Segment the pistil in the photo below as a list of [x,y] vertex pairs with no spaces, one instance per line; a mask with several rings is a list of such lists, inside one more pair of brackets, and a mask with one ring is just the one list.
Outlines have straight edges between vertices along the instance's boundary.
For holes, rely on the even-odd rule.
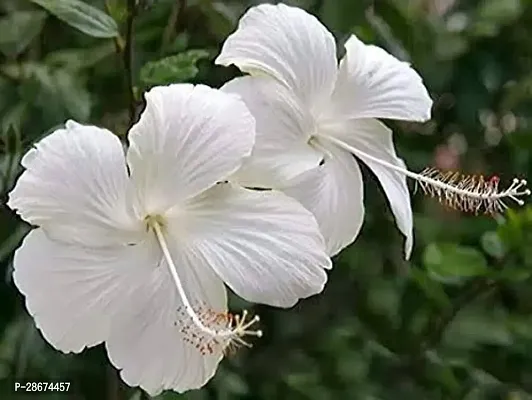
[[196,312],[187,297],[185,290],[174,263],[163,231],[164,225],[164,219],[160,216],[149,216],[145,220],[149,229],[153,231],[161,249],[169,271],[173,280],[185,312],[191,320],[196,329],[217,343],[224,343],[224,348],[230,345],[247,345],[243,338],[245,336],[251,336],[262,337],[262,330],[251,330],[250,328],[260,320],[257,315],[246,321],[247,312],[243,311],[242,318],[238,315],[225,314],[226,328],[218,329],[213,329],[205,324]]
[[445,173],[432,169],[427,169],[419,174],[397,165],[388,162],[347,144],[332,136],[321,136],[332,143],[358,157],[369,160],[417,181],[425,193],[431,196],[436,197],[443,203],[460,210],[477,212],[482,209],[489,213],[502,211],[508,207],[503,200],[509,199],[521,206],[525,202],[518,197],[531,195],[530,190],[525,188],[527,182],[523,179],[514,179],[509,188],[502,190],[498,190],[498,180],[485,180],[483,177],[453,173]]

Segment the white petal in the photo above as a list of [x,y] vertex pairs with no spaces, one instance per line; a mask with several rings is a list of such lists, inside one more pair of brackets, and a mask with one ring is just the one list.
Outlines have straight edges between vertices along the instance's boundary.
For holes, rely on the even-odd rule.
[[335,112],[351,118],[384,118],[400,120],[427,121],[431,115],[432,101],[419,75],[408,63],[400,61],[379,47],[362,43],[356,36],[352,35],[345,45],[346,53],[340,64],[338,78],[333,96],[333,103],[336,108]]
[[318,165],[323,156],[307,143],[314,129],[314,122],[312,118],[288,88],[268,77],[248,77],[236,78],[224,85],[220,90],[240,95],[255,118],[257,132],[255,144],[251,156],[246,159],[242,167],[235,176],[239,183],[245,186],[270,188],[278,187],[294,177]]
[[210,187],[219,181],[224,180],[239,168],[244,157],[250,155],[256,133],[254,120],[243,102],[235,96],[202,85],[179,84],[151,89],[146,95],[147,106],[139,121],[131,130],[129,134],[130,147],[126,156],[131,170],[131,177],[137,189],[140,206],[146,214],[163,213],[168,208]]
[[292,307],[299,299],[309,297],[322,291],[327,278],[324,268],[331,268],[331,262],[325,251],[324,243],[316,222],[311,213],[306,210],[297,202],[279,192],[271,191],[253,191],[235,187],[229,184],[218,185],[190,204],[187,210],[190,216],[183,228],[183,236],[226,283],[235,292],[246,300],[281,307]]
[[155,254],[158,249],[148,242],[132,246],[118,246],[97,249],[59,243],[48,238],[42,229],[39,228],[30,232],[24,240],[22,246],[16,251],[14,259],[14,283],[25,297],[27,309],[45,338],[55,348],[64,352],[81,352],[84,348],[96,345],[107,339],[111,322],[119,307],[121,297],[129,285],[131,279],[142,269],[155,266],[157,259]]
[[357,162],[351,154],[328,143],[323,143],[329,154],[322,165],[301,175],[292,181],[283,191],[296,199],[315,215],[326,242],[328,254],[332,257],[355,240],[359,233],[364,220],[363,183],[361,172]]
[[[224,347],[213,345],[212,340],[196,329],[185,311],[165,261],[161,261],[157,267],[152,269],[144,279],[133,284],[129,292],[124,298],[125,307],[113,322],[112,333],[106,344],[108,355],[113,365],[121,371],[121,377],[129,386],[140,386],[154,397],[163,390],[171,389],[180,392],[199,388],[212,378],[223,355]],[[204,320],[215,314],[223,315],[227,310],[226,290],[222,282],[210,268],[202,268],[202,262],[179,246],[171,236],[167,238],[178,273],[191,304]]]
[[239,23],[237,30],[227,38],[215,63],[227,66],[234,63],[241,71],[253,74],[257,73],[272,76],[290,87],[308,105],[328,99],[333,89],[337,71],[336,47],[334,39],[330,32],[313,16],[301,9],[280,4],[276,5],[262,4],[248,10]]
[[118,138],[109,131],[92,126],[84,126],[69,120],[65,129],[58,129],[37,143],[22,159],[22,164],[25,169],[9,196],[8,206],[16,211],[29,223],[43,227],[48,234],[59,240],[90,245],[105,245],[135,241],[137,227],[133,218],[126,208],[126,192],[128,181],[125,159],[122,146]]
[[392,131],[379,121],[372,119],[364,119],[360,120],[352,120],[344,132],[337,132],[336,137],[345,143],[359,150],[355,155],[364,161],[375,174],[382,186],[388,199],[398,227],[406,238],[405,245],[405,258],[409,259],[413,244],[413,220],[411,202],[405,175],[392,170],[364,156],[364,153],[402,168],[406,168],[405,164],[396,154],[393,143]]

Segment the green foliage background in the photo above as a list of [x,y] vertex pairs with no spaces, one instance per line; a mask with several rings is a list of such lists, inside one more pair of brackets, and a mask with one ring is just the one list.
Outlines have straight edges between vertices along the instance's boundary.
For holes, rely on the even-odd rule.
[[[262,316],[265,335],[251,350],[244,350],[223,361],[217,375],[204,389],[181,395],[166,392],[157,399],[215,400],[237,399],[250,400],[295,399],[325,400],[370,399],[468,400],[495,399],[515,400],[532,398],[532,207],[526,206],[496,217],[464,215],[444,208],[419,194],[413,196],[416,242],[411,262],[402,261],[402,242],[380,188],[370,173],[366,173],[367,218],[359,239],[337,257],[325,291],[287,311],[257,305],[254,310]],[[142,92],[151,85],[173,82],[201,82],[217,87],[237,74],[236,69],[217,67],[212,63],[225,37],[235,28],[239,16],[256,1],[166,0],[141,1],[136,15],[132,58],[127,53],[128,0],[59,1],[49,0],[1,0],[0,7],[0,265],[4,280],[0,288],[0,399],[21,399],[12,392],[14,379],[59,379],[73,382],[69,395],[37,395],[43,399],[147,399],[146,395],[121,383],[100,346],[75,356],[57,353],[44,341],[25,311],[23,300],[11,281],[11,257],[27,229],[3,204],[19,172],[19,158],[32,142],[70,118],[108,128],[125,139],[129,120],[142,109]],[[305,0],[288,2],[305,8],[320,18],[342,43],[350,33],[382,46],[400,58],[410,61],[423,77],[435,101],[433,121],[426,124],[393,124],[398,151],[414,171],[429,165],[497,176],[506,184],[515,176],[532,176],[532,0]],[[232,308],[250,306],[233,297]],[[59,4],[70,3],[66,12]]]

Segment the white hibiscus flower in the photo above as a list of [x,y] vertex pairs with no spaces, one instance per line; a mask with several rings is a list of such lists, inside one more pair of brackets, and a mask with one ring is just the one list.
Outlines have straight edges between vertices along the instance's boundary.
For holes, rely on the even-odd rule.
[[10,195],[8,205],[37,228],[29,233],[14,257],[14,282],[26,299],[26,306],[47,341],[62,352],[77,352],[105,341],[110,360],[120,370],[123,380],[131,386],[139,385],[153,396],[166,388],[180,392],[203,386],[213,375],[227,347],[244,343],[243,335],[261,335],[250,326],[258,320],[228,314],[225,283],[236,293],[247,300],[282,307],[292,306],[300,299],[321,292],[326,281],[325,268],[331,267],[318,226],[312,215],[297,202],[281,193],[251,191],[223,182],[240,167],[243,158],[250,154],[254,142],[255,122],[243,102],[236,97],[204,86],[174,85],[152,89],[146,94],[147,108],[129,134],[130,145],[125,156],[119,139],[106,129],[69,122],[39,142],[23,158],[24,171]]
[[478,179],[454,180],[430,170],[420,175],[410,172],[395,152],[391,131],[376,118],[422,121],[429,120],[432,103],[419,75],[406,63],[400,61],[380,48],[362,43],[354,34],[345,43],[346,56],[337,64],[335,40],[332,35],[318,20],[301,9],[284,5],[264,4],[250,9],[240,20],[238,28],[225,42],[215,63],[228,66],[232,64],[251,75],[228,82],[221,90],[240,94],[257,120],[257,138],[253,152],[234,179],[246,186],[276,188],[294,197],[315,215],[326,241],[329,254],[334,255],[354,240],[359,233],[364,219],[363,189],[362,176],[357,160],[364,162],[378,178],[388,199],[398,227],[405,237],[405,256],[409,259],[413,243],[413,229],[412,212],[406,176],[418,180],[425,191],[441,198],[449,205],[473,211],[483,208],[491,211],[503,208],[502,197],[525,194],[518,190],[525,184],[519,180],[506,192],[498,193],[494,183],[478,185]]

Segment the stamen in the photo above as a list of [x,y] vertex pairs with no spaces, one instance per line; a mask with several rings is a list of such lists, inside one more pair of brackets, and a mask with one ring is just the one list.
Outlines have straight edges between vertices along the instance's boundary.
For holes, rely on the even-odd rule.
[[499,190],[499,178],[495,176],[487,179],[480,175],[464,175],[457,172],[443,172],[433,168],[427,168],[420,174],[463,191],[467,194],[461,192],[445,190],[440,187],[420,181],[419,184],[424,193],[429,196],[437,198],[439,202],[451,208],[466,212],[470,212],[476,214],[482,212],[491,214],[503,212],[509,206],[503,201],[506,199],[511,199],[521,207],[525,202],[517,197],[530,195],[530,190],[524,188],[527,184],[526,180],[520,180],[515,177],[510,187],[504,190]]
[[[177,311],[178,320],[174,324],[180,327],[180,331],[183,335],[185,341],[195,347],[201,354],[206,355],[212,354],[217,351],[220,351],[227,355],[232,353],[241,346],[251,347],[251,345],[243,339],[243,336],[221,337],[214,337],[203,332],[191,319],[187,312],[185,307],[179,307]],[[263,334],[260,330],[251,332],[248,328],[253,324],[258,322],[259,318],[255,317],[239,328],[233,324],[237,321],[243,321],[247,315],[247,311],[243,312],[242,320],[239,315],[234,315],[229,313],[215,312],[206,305],[202,304],[193,307],[198,317],[204,325],[217,328],[218,330],[237,329],[246,334],[259,337]]]
[[380,159],[347,144],[342,141],[331,136],[322,136],[326,139],[356,156],[368,159],[385,167],[400,173],[418,182],[424,193],[439,200],[443,204],[458,210],[476,213],[483,211],[487,213],[495,213],[504,211],[508,207],[504,200],[509,199],[521,206],[525,203],[519,197],[531,195],[530,190],[525,188],[527,184],[526,180],[514,178],[512,184],[506,190],[499,190],[499,178],[495,176],[489,179],[475,175],[464,175],[453,172],[442,172],[433,168],[427,168],[419,174],[410,171],[402,167]]
[[[262,337],[262,330],[251,330],[250,327],[260,321],[258,316],[246,321],[247,311],[242,312],[242,316],[225,313],[219,313],[207,308],[198,308],[198,313],[191,305],[186,295],[184,288],[177,272],[177,269],[173,261],[165,238],[161,228],[160,218],[153,218],[146,218],[149,228],[153,229],[164,256],[167,265],[174,282],[184,308],[177,309],[181,314],[180,320],[182,327],[186,332],[181,331],[189,341],[195,343],[196,346],[203,354],[212,353],[217,345],[221,345],[224,351],[229,346],[239,347],[237,345],[242,345],[251,346],[242,338],[245,336],[251,336]],[[192,323],[186,323],[185,313]],[[220,329],[212,329],[212,326]],[[196,327],[191,330],[192,326]]]

